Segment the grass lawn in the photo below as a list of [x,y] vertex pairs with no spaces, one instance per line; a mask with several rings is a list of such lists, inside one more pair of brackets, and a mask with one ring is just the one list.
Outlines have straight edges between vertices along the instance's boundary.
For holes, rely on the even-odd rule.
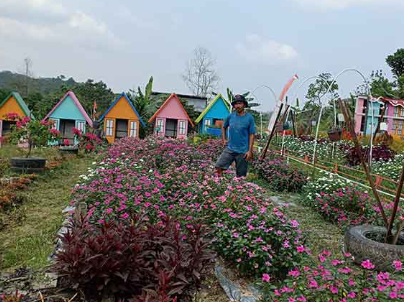
[[[54,247],[55,234],[60,227],[63,220],[62,210],[69,204],[70,193],[72,188],[77,182],[79,175],[85,173],[93,160],[93,156],[81,156],[77,157],[73,157],[67,161],[63,162],[61,167],[47,172],[41,175],[26,189],[20,193],[25,195],[27,202],[8,212],[0,214],[0,218],[7,222],[0,231],[0,271],[9,271],[21,266],[27,266],[33,269],[37,269],[42,268],[48,264],[47,259]],[[44,155],[48,158],[54,155],[55,150],[47,149],[36,151],[37,155]],[[7,149],[0,148],[0,156],[7,155]]]

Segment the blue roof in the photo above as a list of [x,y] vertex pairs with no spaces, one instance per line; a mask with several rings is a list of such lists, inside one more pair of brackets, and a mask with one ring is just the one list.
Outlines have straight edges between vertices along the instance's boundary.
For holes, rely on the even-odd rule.
[[100,118],[100,121],[102,121],[108,113],[116,104],[121,98],[122,97],[124,97],[130,105],[133,110],[138,117],[141,124],[145,127],[145,124],[131,101],[126,94],[124,92],[120,94],[109,107]]

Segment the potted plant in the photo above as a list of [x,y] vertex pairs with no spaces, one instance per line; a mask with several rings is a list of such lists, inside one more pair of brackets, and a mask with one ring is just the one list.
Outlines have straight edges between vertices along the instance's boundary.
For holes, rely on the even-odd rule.
[[342,130],[339,128],[334,128],[332,129],[331,129],[327,132],[329,140],[333,142],[335,142],[341,140]]
[[7,114],[8,119],[16,122],[16,124],[12,126],[12,130],[9,138],[11,143],[27,148],[26,157],[13,157],[10,159],[11,169],[16,172],[32,173],[44,171],[46,159],[37,157],[31,157],[31,152],[34,147],[41,147],[45,146],[50,142],[57,140],[61,134],[56,129],[52,129],[52,123],[48,121],[40,121],[32,119],[29,117],[21,117],[14,113]]

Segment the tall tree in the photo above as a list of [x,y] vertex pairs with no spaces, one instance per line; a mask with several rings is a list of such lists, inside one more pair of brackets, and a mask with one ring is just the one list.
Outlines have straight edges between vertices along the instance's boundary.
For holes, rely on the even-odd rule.
[[[88,79],[85,83],[81,83],[77,84],[72,88],[74,92],[79,99],[83,106],[89,114],[92,112],[94,101],[97,101],[98,112],[102,112],[106,110],[114,99],[115,96],[111,89],[102,81],[96,82],[92,79]],[[62,90],[66,91],[66,85]]]
[[182,76],[183,79],[187,86],[192,92],[194,94],[198,96],[206,97],[212,90],[217,88],[220,80],[215,68],[216,63],[209,50],[205,48],[201,47],[197,47],[193,53],[193,57],[187,64],[185,71]]
[[[155,102],[153,102],[151,94],[153,85],[153,77],[150,78],[143,92],[139,86],[136,90],[130,89],[128,93],[129,98],[133,101],[133,104],[139,114],[145,123],[146,123],[152,115],[157,109],[157,106]],[[151,127],[147,124],[146,128],[142,127],[140,129],[140,137],[144,137],[151,131]]]
[[401,48],[396,51],[393,55],[389,55],[386,59],[386,63],[389,65],[392,70],[392,72],[397,79],[404,74],[404,48]]

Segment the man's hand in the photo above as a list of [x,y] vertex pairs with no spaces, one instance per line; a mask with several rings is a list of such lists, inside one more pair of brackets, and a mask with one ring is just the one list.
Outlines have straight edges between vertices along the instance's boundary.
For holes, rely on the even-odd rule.
[[250,161],[253,157],[253,152],[252,151],[248,151],[245,155],[244,158],[245,156],[246,161]]
[[224,139],[222,140],[223,144],[223,147],[227,147],[226,146],[228,142],[228,140]]

